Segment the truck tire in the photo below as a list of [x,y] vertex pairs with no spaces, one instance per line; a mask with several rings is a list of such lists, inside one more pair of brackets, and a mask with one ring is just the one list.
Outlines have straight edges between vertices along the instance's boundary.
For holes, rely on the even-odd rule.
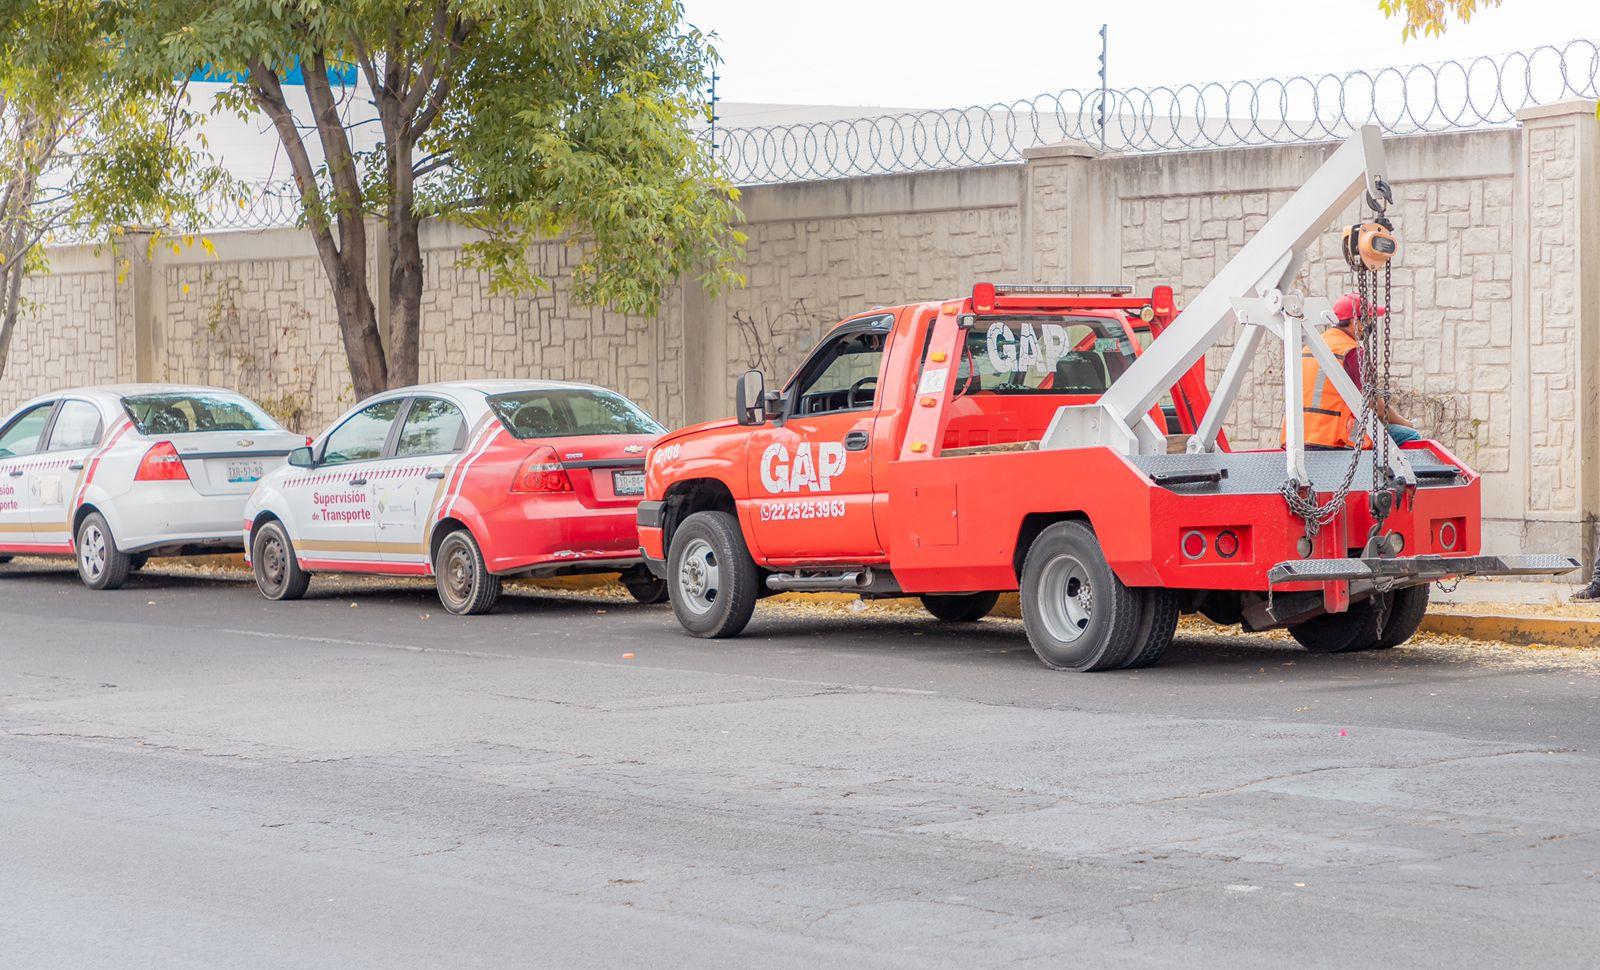
[[1307,650],[1316,653],[1333,653],[1372,649],[1378,645],[1382,617],[1375,596],[1351,604],[1344,613],[1323,614],[1306,621],[1288,626],[1288,633]]
[[930,614],[943,622],[966,623],[980,621],[992,611],[999,598],[999,592],[981,592],[979,593],[946,595],[940,594],[925,594],[920,597],[921,603]]
[[1124,665],[1124,669],[1139,669],[1149,667],[1158,663],[1173,640],[1180,613],[1180,597],[1176,592],[1163,588],[1151,588],[1143,590],[1147,603],[1139,641],[1142,646],[1136,648],[1137,654]]
[[78,527],[75,547],[79,574],[84,585],[93,590],[116,590],[125,584],[131,568],[131,557],[117,549],[114,538],[107,522],[99,512],[91,512]]
[[303,597],[308,589],[311,576],[300,565],[284,526],[279,521],[270,521],[257,528],[251,542],[252,568],[258,589],[265,598],[276,601],[297,600]]
[[1125,586],[1110,569],[1092,529],[1079,522],[1060,522],[1045,529],[1028,549],[1024,565],[1021,590],[1022,615],[1030,644],[1042,662],[1057,670],[1098,671],[1120,668],[1140,654],[1141,634],[1147,608],[1145,591]]
[[759,572],[751,556],[735,516],[721,511],[702,511],[686,517],[673,534],[669,551],[667,583],[674,611],[684,630],[700,638],[723,638],[737,636],[752,618],[760,582]]
[[666,581],[656,577],[642,566],[621,574],[620,581],[634,599],[640,604],[653,605],[667,602],[670,597]]
[[480,547],[467,529],[457,529],[444,537],[435,554],[433,566],[439,598],[446,611],[456,615],[483,615],[491,610],[502,592],[502,579],[489,572]]
[[1376,644],[1377,648],[1386,649],[1405,643],[1417,632],[1429,606],[1430,588],[1425,584],[1393,591],[1390,595],[1391,602]]

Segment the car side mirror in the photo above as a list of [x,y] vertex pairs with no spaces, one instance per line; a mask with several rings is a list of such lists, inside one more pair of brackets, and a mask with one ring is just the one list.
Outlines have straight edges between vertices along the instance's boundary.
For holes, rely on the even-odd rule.
[[315,466],[314,454],[311,447],[303,446],[290,451],[287,457],[288,464],[295,467],[310,468]]
[[765,391],[764,375],[758,370],[752,369],[747,371],[739,378],[736,388],[736,419],[741,426],[759,426],[767,421],[767,395]]
[[785,397],[781,391],[766,391],[763,397],[763,414],[769,420],[783,417],[784,413]]

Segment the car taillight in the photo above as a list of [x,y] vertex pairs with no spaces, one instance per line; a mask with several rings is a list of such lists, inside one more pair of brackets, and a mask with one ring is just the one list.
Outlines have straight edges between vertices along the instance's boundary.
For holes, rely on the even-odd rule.
[[511,485],[511,491],[521,493],[547,493],[572,491],[572,484],[554,449],[547,446],[539,446],[534,449],[522,463]]
[[189,477],[175,446],[169,441],[161,441],[152,446],[143,457],[136,472],[135,481],[144,482],[171,481],[187,481]]

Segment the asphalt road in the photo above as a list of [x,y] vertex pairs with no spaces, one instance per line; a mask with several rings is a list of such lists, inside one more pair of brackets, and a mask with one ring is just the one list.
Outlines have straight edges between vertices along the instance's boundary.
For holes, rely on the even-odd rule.
[[764,608],[742,640],[709,643],[681,636],[667,608],[556,594],[510,596],[492,617],[449,618],[425,585],[319,582],[304,603],[268,604],[243,582],[142,574],[120,593],[88,593],[67,573],[0,567],[0,955],[4,967],[907,966],[1521,966],[1589,964],[1600,949],[1599,665],[1574,655],[1421,645],[1381,654],[1318,658],[1266,637],[1183,636],[1163,666],[1138,673],[1063,676],[1038,666],[1014,621],[956,631],[921,619]]

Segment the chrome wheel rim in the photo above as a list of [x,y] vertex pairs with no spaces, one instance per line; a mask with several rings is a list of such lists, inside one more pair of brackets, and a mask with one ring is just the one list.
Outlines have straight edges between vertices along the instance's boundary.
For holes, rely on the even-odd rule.
[[470,552],[461,542],[451,544],[445,555],[444,569],[442,573],[446,593],[453,604],[465,603],[471,596],[473,584],[473,571]]
[[688,609],[697,614],[703,614],[712,610],[720,590],[720,572],[716,554],[710,543],[703,539],[693,539],[685,550],[678,573],[678,583],[682,601]]
[[1083,563],[1073,556],[1063,555],[1056,558],[1047,565],[1041,578],[1041,616],[1048,631],[1053,638],[1063,643],[1074,643],[1085,635],[1093,616],[1093,592],[1088,573]]
[[86,526],[80,537],[80,548],[79,552],[80,564],[85,576],[92,580],[100,578],[105,569],[107,554],[107,543],[103,532],[98,526],[91,523]]

